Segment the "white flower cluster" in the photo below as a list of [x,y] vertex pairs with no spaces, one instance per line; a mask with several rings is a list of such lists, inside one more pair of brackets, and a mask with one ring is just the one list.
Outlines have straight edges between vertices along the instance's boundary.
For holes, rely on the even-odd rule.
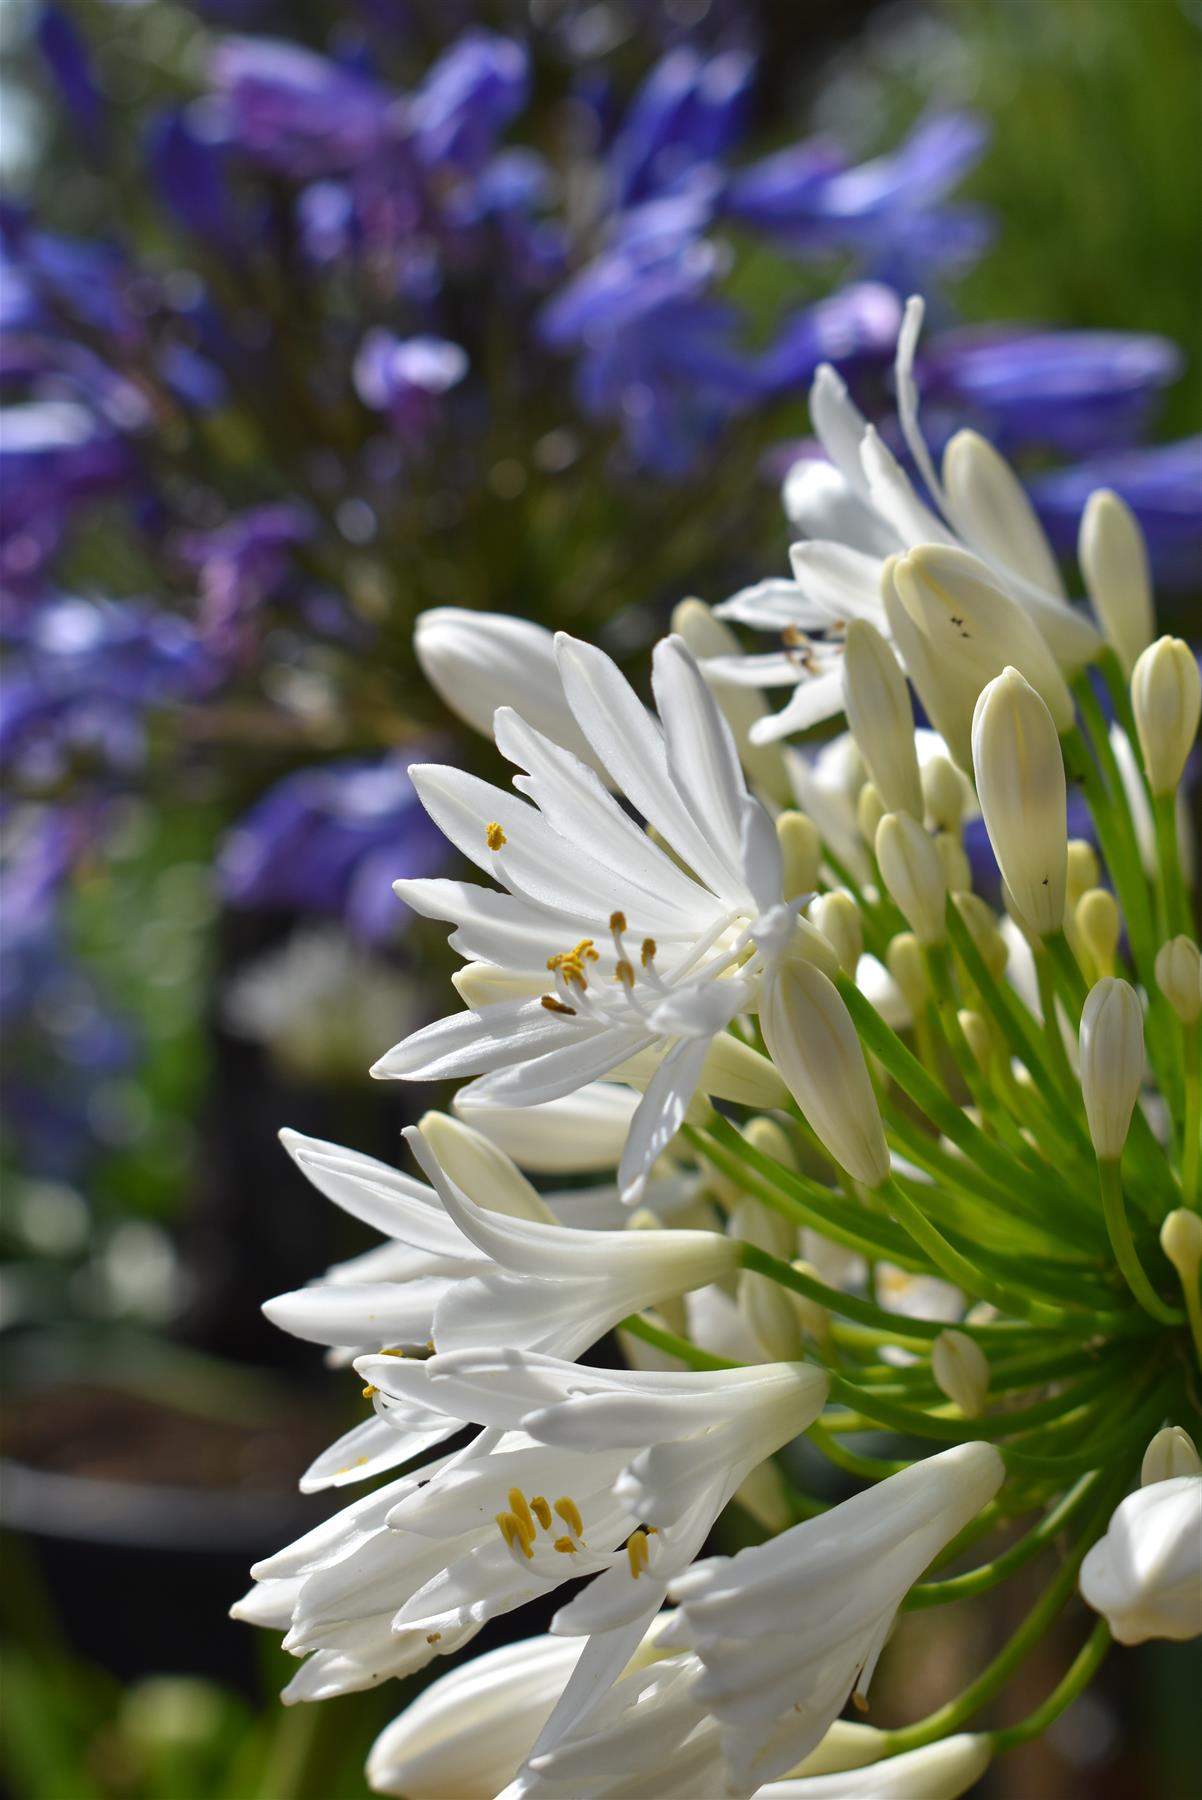
[[[1018,478],[974,433],[953,436],[937,473],[920,432],[912,365],[922,306],[909,302],[896,363],[901,431],[930,505],[826,368],[810,407],[826,459],[803,462],[786,483],[794,576],[748,589],[714,611],[686,601],[652,656],[653,712],[602,650],[521,621],[442,609],[418,623],[418,653],[437,691],[515,767],[508,787],[441,765],[411,771],[424,806],[486,881],[400,880],[397,894],[421,916],[452,923],[462,1010],[412,1033],[375,1063],[377,1078],[466,1083],[406,1136],[424,1180],[335,1145],[284,1133],[287,1150],[323,1195],[383,1235],[380,1246],[266,1306],[269,1318],[357,1370],[371,1411],[307,1472],[310,1490],[391,1477],[258,1566],[236,1616],[278,1629],[303,1663],[284,1698],[313,1701],[409,1674],[467,1644],[490,1620],[570,1586],[544,1635],[463,1662],[419,1695],[374,1746],[371,1785],[416,1800],[951,1796],[967,1791],[993,1756],[1041,1730],[1082,1690],[1109,1645],[1202,1632],[1202,1466],[1187,1430],[1202,1350],[1198,949],[1189,914],[1190,851],[1176,800],[1202,706],[1197,662],[1178,640],[1156,640],[1140,532],[1115,495],[1095,494],[1083,518],[1080,558],[1097,622],[1071,600]],[[1039,1609],[964,1691],[928,1719],[885,1732],[839,1718],[850,1697],[860,1706],[899,1612],[981,1594],[1054,1542],[1065,1546]],[[987,1730],[976,1718],[1077,1585],[1100,1619],[1054,1693],[1027,1721]],[[732,1501],[754,1541],[733,1557],[703,1553]],[[769,656],[743,654],[726,620],[780,633]],[[787,751],[779,740],[843,713],[848,733]],[[1069,783],[1084,790],[1093,837],[1068,838]],[[974,882],[979,817],[997,870]],[[762,687],[794,689],[782,712],[763,714]],[[1000,1529],[1011,1536],[987,1561],[971,1546]],[[912,690],[935,729],[915,728]]]

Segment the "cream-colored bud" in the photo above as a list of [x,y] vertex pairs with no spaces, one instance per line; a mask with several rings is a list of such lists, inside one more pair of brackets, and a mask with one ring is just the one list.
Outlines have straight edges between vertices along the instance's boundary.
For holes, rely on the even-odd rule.
[[921,776],[927,820],[937,831],[957,833],[961,828],[969,796],[968,786],[963,775],[947,757],[937,754],[922,766]]
[[785,947],[784,955],[787,961],[810,963],[817,967],[833,981],[838,974],[840,965],[837,952],[829,939],[806,918],[798,917]]
[[1188,937],[1180,935],[1169,940],[1160,947],[1155,959],[1155,974],[1157,983],[1179,1020],[1186,1025],[1196,1024],[1202,1011],[1202,956],[1197,945]]
[[[801,1294],[790,1293],[804,1331],[809,1336],[820,1343],[830,1336],[830,1313],[819,1303]],[[817,1281],[824,1281],[822,1273],[810,1262],[803,1259],[794,1259],[792,1266],[795,1271]]]
[[863,950],[863,927],[859,909],[850,895],[840,889],[817,898],[809,910],[809,919],[834,947],[841,969],[853,978]]
[[898,933],[890,942],[886,951],[886,962],[889,972],[900,990],[912,1015],[916,1016],[922,1012],[929,997],[929,981],[924,957],[917,937],[912,932]]
[[975,431],[963,429],[955,433],[944,449],[942,472],[949,517],[963,536],[978,552],[1048,594],[1059,595],[1063,590],[1054,555],[1027,493],[1011,467],[992,444]]
[[1092,962],[1095,978],[1113,975],[1122,922],[1120,911],[1113,894],[1104,888],[1092,888],[1082,895],[1076,906],[1073,917],[1076,937]]
[[975,707],[972,731],[973,763],[980,802],[988,834],[1004,879],[1028,926],[1042,937],[1062,929],[1067,875],[1066,782],[1056,724],[1044,701],[1018,670],[1009,666],[983,689]]
[[739,1312],[765,1356],[770,1360],[789,1361],[801,1358],[804,1349],[802,1325],[788,1291],[767,1277],[754,1271],[744,1270],[739,1276],[736,1298]]
[[983,1073],[988,1074],[994,1054],[993,1036],[988,1021],[980,1013],[967,1009],[961,1009],[957,1016],[962,1033],[978,1066]]
[[1144,650],[1136,662],[1131,681],[1131,698],[1144,766],[1153,795],[1171,794],[1179,783],[1187,758],[1197,738],[1202,709],[1202,678],[1192,650],[1183,640],[1164,636]]
[[986,1404],[989,1382],[989,1367],[985,1355],[976,1341],[963,1332],[953,1329],[941,1332],[933,1344],[931,1362],[933,1376],[940,1389],[968,1419],[978,1416]]
[[1145,1072],[1143,1017],[1137,993],[1126,981],[1106,976],[1091,988],[1083,1009],[1080,1028],[1080,1079],[1090,1133],[1098,1158],[1105,1160],[1120,1158]]
[[876,833],[875,852],[885,887],[922,945],[937,945],[944,941],[947,886],[938,850],[920,823],[907,813],[888,813],[882,818]]
[[767,1207],[759,1199],[744,1195],[732,1210],[729,1225],[730,1236],[786,1261],[796,1250],[796,1228],[788,1219]]
[[1100,867],[1094,847],[1087,839],[1073,838],[1068,841],[1067,850],[1066,885],[1066,906],[1071,910],[1085,892],[1100,885]]
[[752,1148],[790,1170],[795,1170],[799,1167],[794,1144],[787,1131],[775,1120],[760,1116],[752,1118],[743,1129],[742,1134]]
[[845,1004],[831,981],[810,963],[785,963],[761,1001],[760,1020],[769,1054],[810,1126],[830,1155],[855,1179],[875,1188],[889,1177],[890,1159],[879,1111],[860,1043]]
[[933,841],[940,860],[947,892],[963,892],[972,887],[972,873],[969,859],[959,835],[951,832],[942,831],[937,833]]
[[953,901],[978,951],[991,975],[997,980],[1004,974],[1009,956],[1008,946],[998,927],[997,919],[989,905],[974,892],[954,893]]
[[1160,1243],[1166,1257],[1176,1271],[1184,1288],[1196,1283],[1202,1263],[1202,1216],[1191,1210],[1179,1208],[1170,1212],[1163,1222],[1160,1233]]
[[812,891],[817,887],[822,851],[821,837],[817,828],[808,816],[792,809],[779,814],[776,820],[776,830],[781,847],[784,867],[783,879],[785,899],[793,899]]
[[1146,1449],[1141,1466],[1141,1486],[1146,1487],[1156,1482],[1188,1476],[1202,1476],[1202,1459],[1192,1438],[1182,1427],[1169,1425],[1157,1432]]
[[858,828],[865,842],[870,845],[874,843],[877,828],[886,811],[883,799],[876,785],[872,781],[867,781],[861,786],[856,803],[856,816]]
[[915,746],[913,711],[908,687],[891,646],[870,622],[855,618],[847,625],[842,673],[846,717],[869,774],[888,810],[908,813],[921,822],[923,814],[922,788]]
[[906,672],[934,728],[946,742],[951,755],[964,771],[971,771],[971,720],[974,695],[953,667],[942,660],[927,634],[910,615],[896,587],[895,573],[901,557],[889,557],[882,568],[881,596],[890,634],[900,653]]
[[453,1182],[468,1193],[486,1196],[485,1205],[510,1217],[554,1223],[555,1219],[537,1191],[506,1154],[482,1134],[459,1120],[441,1112],[429,1111],[419,1120],[419,1129],[440,1165]]
[[1152,640],[1155,624],[1152,590],[1146,546],[1140,524],[1124,501],[1110,489],[1099,489],[1090,495],[1082,515],[1078,541],[1078,559],[1092,605],[1110,645],[1114,648],[1125,676],[1129,678],[1137,658]]
[[989,569],[970,553],[955,547],[927,544],[910,551],[897,565],[893,578],[904,607],[927,636],[935,652],[971,691],[978,691],[1009,666],[1018,670],[1044,701],[1059,731],[1068,731],[1074,724],[1074,707],[1066,682],[1043,636],[1021,607],[998,587]]

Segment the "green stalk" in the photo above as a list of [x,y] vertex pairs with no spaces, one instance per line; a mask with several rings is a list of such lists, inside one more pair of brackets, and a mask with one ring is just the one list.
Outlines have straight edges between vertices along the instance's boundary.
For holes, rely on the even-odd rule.
[[1197,1022],[1184,1026],[1184,1046],[1185,1062],[1182,1161],[1182,1189],[1185,1205],[1197,1210],[1199,1203],[1199,1168],[1202,1151],[1202,1054]]
[[1020,1298],[1004,1282],[997,1282],[959,1252],[930,1222],[922,1210],[901,1188],[891,1176],[877,1191],[888,1198],[895,1216],[940,1270],[954,1285],[995,1305],[1004,1313],[1020,1312],[1034,1322],[1059,1328],[1066,1321],[1063,1309],[1033,1298]]
[[1172,793],[1155,795],[1153,802],[1159,869],[1159,901],[1165,936],[1188,935],[1190,931],[1190,914],[1189,901],[1179,851],[1176,812],[1176,795]]
[[1140,1261],[1128,1224],[1124,1202],[1120,1159],[1098,1157],[1097,1164],[1104,1216],[1115,1258],[1132,1294],[1142,1308],[1161,1323],[1175,1325],[1182,1323],[1185,1316],[1178,1310],[1169,1306],[1159,1297],[1148,1278]]
[[696,1347],[688,1340],[652,1323],[641,1315],[632,1315],[619,1322],[614,1330],[627,1333],[676,1358],[695,1370],[714,1371],[745,1366],[735,1361],[711,1354]]
[[1078,1025],[1087,994],[1087,984],[1063,930],[1049,936],[1045,941],[1045,947],[1051,956],[1055,972],[1060,979],[1061,995],[1070,1019],[1074,1026]]
[[874,1481],[886,1479],[909,1467],[909,1459],[883,1459],[861,1454],[840,1443],[819,1421],[810,1426],[806,1435],[820,1453],[835,1466],[865,1479]]
[[1013,1726],[989,1733],[995,1753],[1004,1752],[1041,1735],[1089,1685],[1109,1650],[1111,1637],[1107,1621],[1100,1619],[1063,1678],[1046,1700],[1025,1719]]
[[1054,966],[1048,949],[1042,945],[1034,950],[1034,963],[1041,1009],[1043,1016],[1043,1030],[1050,1063],[1055,1072],[1057,1083],[1066,1094],[1074,1096],[1078,1086],[1068,1059],[1057,1009]]
[[997,1586],[1048,1546],[1082,1509],[1101,1480],[1100,1472],[1090,1472],[1082,1477],[1045,1515],[1040,1522],[1008,1549],[988,1563],[958,1575],[915,1585],[903,1603],[903,1610],[920,1610],[979,1595]]

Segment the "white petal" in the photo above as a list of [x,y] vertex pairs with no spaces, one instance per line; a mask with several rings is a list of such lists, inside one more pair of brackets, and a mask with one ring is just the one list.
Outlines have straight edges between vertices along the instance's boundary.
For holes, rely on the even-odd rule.
[[790,547],[790,561],[799,584],[810,598],[825,612],[827,624],[863,617],[881,628],[883,613],[880,589],[881,558],[842,544],[822,540],[798,542]]
[[697,1088],[709,1047],[707,1037],[680,1040],[664,1058],[649,1085],[631,1122],[619,1169],[619,1184],[624,1200],[633,1201],[640,1196],[647,1173],[675,1136],[682,1123],[689,1104]]
[[866,421],[850,398],[845,383],[829,364],[822,363],[817,370],[810,390],[809,407],[813,428],[828,458],[854,493],[867,502],[869,496],[859,456],[860,445],[867,426]]
[[752,728],[753,742],[767,743],[810,728],[843,712],[841,666],[837,665],[828,672],[803,680],[780,712],[767,715]]
[[906,443],[930,493],[938,505],[946,511],[943,492],[920,427],[918,394],[913,375],[913,364],[924,316],[924,301],[916,295],[907,299],[897,343],[894,368],[899,420]]
[[[777,578],[768,578],[740,590],[713,609],[715,617],[767,631],[780,631],[791,626],[807,629],[820,628],[826,621],[824,610],[807,596],[796,581]],[[826,464],[805,466],[829,468]]]
[[902,548],[897,536],[831,463],[818,459],[805,459],[795,464],[786,477],[782,497],[787,520],[808,539],[832,541],[880,559]]

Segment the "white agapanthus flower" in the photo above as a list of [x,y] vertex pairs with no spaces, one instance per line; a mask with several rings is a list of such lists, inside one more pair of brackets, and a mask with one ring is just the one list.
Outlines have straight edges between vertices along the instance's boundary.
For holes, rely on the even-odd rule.
[[[915,296],[907,303],[894,366],[902,434],[937,509],[927,506],[886,444],[853,404],[841,379],[829,365],[820,366],[809,395],[812,425],[827,460],[809,459],[797,463],[785,481],[784,502],[789,521],[805,535],[791,548],[792,579],[768,580],[741,591],[715,609],[718,617],[780,635],[782,649],[763,655],[706,658],[706,676],[715,683],[795,689],[783,709],[760,720],[751,735],[758,744],[800,732],[843,710],[843,633],[851,619],[866,619],[888,638],[896,634],[881,589],[888,559],[927,546],[958,547],[978,558],[982,575],[1027,617],[1062,667],[1074,669],[1096,652],[1101,640],[1091,622],[1068,602],[1050,545],[1021,486],[1005,461],[976,432],[959,431],[946,446],[941,480],[921,434],[913,366],[924,308]],[[900,643],[903,664],[925,700],[924,681]]]
[[643,1072],[645,1095],[630,1124],[619,1170],[624,1193],[637,1198],[650,1166],[674,1136],[697,1090],[769,1106],[783,1097],[771,1067],[725,1031],[735,1016],[756,1009],[761,984],[791,935],[795,916],[784,895],[782,858],[772,820],[748,790],[731,733],[683,640],[669,637],[654,652],[654,687],[661,722],[656,724],[608,656],[562,634],[557,641],[558,669],[574,718],[617,788],[666,848],[631,818],[590,768],[505,707],[497,710],[496,745],[518,768],[514,794],[453,768],[428,766],[410,770],[425,807],[456,847],[502,885],[497,890],[449,880],[398,882],[398,894],[422,914],[454,920],[453,948],[484,966],[496,997],[416,1032],[382,1057],[372,1072],[379,1077],[421,1079],[475,1076],[469,1095],[526,1106],[559,1098],[600,1077]]
[[1089,1551],[1081,1567],[1080,1590],[1087,1603],[1106,1618],[1112,1634],[1122,1644],[1137,1644],[1152,1639],[1188,1640],[1202,1635],[1202,1475],[1190,1474],[1152,1482],[1127,1496],[1112,1516],[1106,1534]]
[[1001,1485],[1006,1470],[996,1447],[969,1442],[913,1465],[825,1515],[803,1522],[764,1545],[695,1564],[669,1590],[680,1611],[665,1640],[689,1646],[704,1670],[693,1691],[722,1726],[722,1747],[733,1794],[751,1793],[759,1783],[781,1775],[816,1745],[854,1689],[864,1695],[903,1596],[941,1548],[980,1512]]

